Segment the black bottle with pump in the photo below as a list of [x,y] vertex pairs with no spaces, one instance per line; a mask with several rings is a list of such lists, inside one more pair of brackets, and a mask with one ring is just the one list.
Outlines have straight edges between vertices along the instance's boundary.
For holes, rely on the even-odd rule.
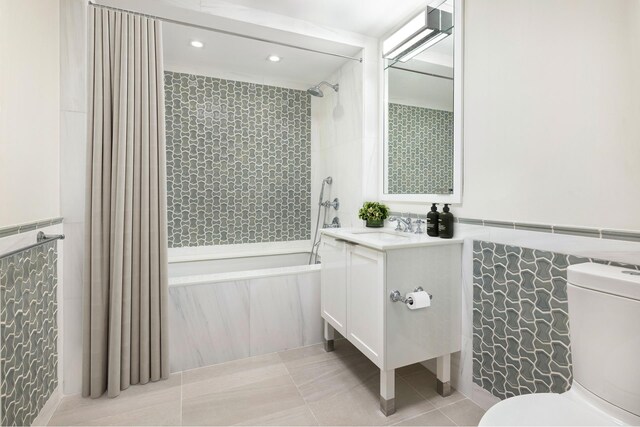
[[439,216],[439,237],[444,238],[452,238],[454,231],[454,218],[453,214],[449,212],[449,208],[448,204],[444,204],[443,212]]
[[427,213],[427,235],[434,237],[438,237],[439,233],[438,234],[439,224],[439,214],[437,210],[437,204],[433,202],[430,212]]

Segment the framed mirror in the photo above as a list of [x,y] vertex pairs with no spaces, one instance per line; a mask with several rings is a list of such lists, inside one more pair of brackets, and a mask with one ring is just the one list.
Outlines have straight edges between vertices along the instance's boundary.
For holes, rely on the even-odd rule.
[[429,5],[426,10],[404,23],[395,31],[383,40],[382,46],[383,58],[383,149],[381,153],[381,199],[387,201],[410,202],[461,203],[462,194],[462,0],[437,0]]

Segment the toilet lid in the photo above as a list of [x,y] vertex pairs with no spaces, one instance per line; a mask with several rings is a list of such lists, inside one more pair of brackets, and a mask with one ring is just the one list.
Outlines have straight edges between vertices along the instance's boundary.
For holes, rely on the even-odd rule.
[[559,394],[549,393],[541,393],[513,397],[500,402],[489,409],[480,421],[479,426],[596,426],[619,425],[615,419],[609,417],[588,405],[576,402]]

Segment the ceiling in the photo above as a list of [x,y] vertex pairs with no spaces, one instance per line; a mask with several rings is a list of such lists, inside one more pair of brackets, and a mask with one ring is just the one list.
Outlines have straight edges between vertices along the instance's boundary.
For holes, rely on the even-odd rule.
[[[98,0],[100,3],[195,23],[201,25],[272,40],[277,40],[322,51],[360,57],[359,49],[349,45],[312,37],[279,31],[273,28],[217,17],[213,11],[243,8],[265,12],[264,19],[272,14],[290,17],[319,25],[376,37],[387,34],[428,5],[439,5],[450,0],[230,0]],[[165,65],[168,70],[302,89],[325,79],[345,64],[349,60],[335,57],[180,25],[166,23],[163,27]],[[192,48],[189,43],[193,39],[203,41],[205,45],[202,49]],[[274,63],[265,59],[273,53],[283,58],[280,62]],[[446,46],[433,46],[431,54],[424,53],[420,56],[438,55],[438,50]],[[443,64],[442,60],[424,57],[430,62]]]
[[[378,38],[391,30],[400,22],[426,8],[433,0],[230,0],[205,0],[207,4],[233,4],[299,19],[320,25],[339,29]],[[191,0],[173,0],[177,2]]]
[[[327,78],[349,60],[253,40],[179,25],[165,23],[163,27],[164,58],[165,68],[169,70],[251,82],[300,89],[305,89]],[[189,45],[191,40],[197,40],[204,43],[204,48],[195,48]],[[268,55],[277,54],[282,60],[276,63],[267,60]]]

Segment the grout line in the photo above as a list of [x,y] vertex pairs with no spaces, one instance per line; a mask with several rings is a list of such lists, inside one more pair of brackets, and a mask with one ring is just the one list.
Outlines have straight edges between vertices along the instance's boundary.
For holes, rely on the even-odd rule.
[[[412,384],[405,380],[406,379],[402,376],[398,376],[398,379],[403,380],[414,392],[424,400],[428,402],[428,398],[418,391],[418,389],[412,385]],[[434,407],[435,409],[435,405],[433,405]]]
[[454,425],[459,426],[459,424],[457,424],[454,420],[449,417],[443,412],[441,410],[442,415],[446,416],[444,417],[450,420]]
[[297,391],[300,396],[305,404],[305,406],[309,411],[319,427],[320,426],[319,419],[318,421],[317,417],[310,406],[306,399],[300,391],[299,387],[298,386],[292,376],[290,371],[287,366],[282,357],[280,354],[282,352],[277,352],[278,355],[287,372],[290,379],[296,388]]
[[461,402],[465,400],[468,400],[472,402],[469,398],[460,393],[462,397],[461,399],[448,403],[438,408],[439,409],[445,408],[450,406]]
[[428,411],[420,413],[409,418],[405,418],[398,421],[391,425],[396,426],[406,421],[412,420],[416,418],[440,410],[437,408],[435,408]]

